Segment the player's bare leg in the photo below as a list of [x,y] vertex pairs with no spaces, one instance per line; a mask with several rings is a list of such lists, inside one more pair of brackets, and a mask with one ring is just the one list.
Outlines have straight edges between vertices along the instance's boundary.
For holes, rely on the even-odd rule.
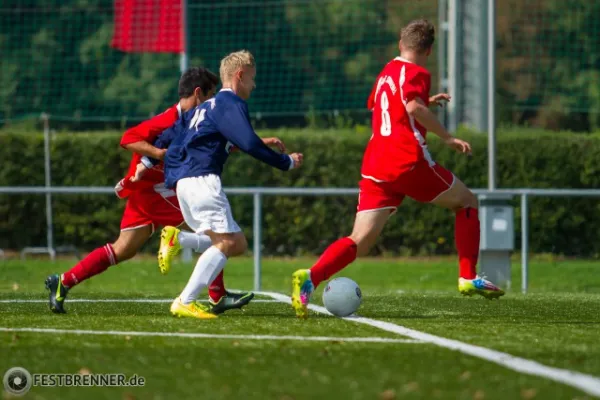
[[134,257],[148,240],[152,234],[153,230],[151,225],[147,225],[136,229],[121,231],[121,232],[116,242],[112,244],[116,257],[118,263],[128,260]]
[[[355,221],[352,233],[349,237],[357,245],[357,257],[366,256],[375,244],[394,209],[379,209],[377,210],[372,210],[359,212],[356,214]],[[328,274],[328,276],[321,280],[327,279],[334,274]]]
[[338,240],[329,246],[310,270],[302,269],[295,272],[292,276],[292,305],[298,317],[303,318],[308,317],[307,307],[314,290],[319,284],[344,268],[358,257],[367,255],[377,240],[391,214],[392,209],[377,209],[357,213],[355,219],[353,230],[350,236]]
[[55,313],[65,313],[63,305],[69,290],[76,285],[93,276],[101,273],[111,266],[131,258],[137,253],[152,234],[152,225],[147,225],[135,229],[122,231],[121,232],[118,239],[112,244],[107,244],[94,250],[72,268],[61,275],[56,274],[48,276],[45,282],[45,285],[49,292],[49,308]]
[[479,252],[480,236],[480,223],[478,215],[478,199],[466,186],[463,182],[456,177],[452,186],[445,192],[439,195],[432,203],[451,210],[455,213],[455,241],[459,259],[459,290],[461,294],[469,296],[478,294],[489,299],[498,298],[505,294],[502,290],[486,279],[477,275],[477,264]]
[[469,207],[477,209],[478,205],[478,200],[475,194],[459,179],[455,176],[452,186],[446,191],[442,193],[435,199],[431,203],[441,207],[447,208],[456,212],[458,210]]
[[222,271],[228,258],[243,254],[247,248],[247,241],[242,232],[230,233],[215,233],[208,230],[207,235],[211,238],[213,245],[201,255],[192,274],[186,286],[180,295],[171,306],[171,314],[179,316],[187,316],[205,319],[233,308],[240,308],[249,303],[254,296],[253,292],[240,294],[228,293],[220,298],[218,302],[210,301],[210,308],[204,306],[196,301],[201,290],[209,285]]

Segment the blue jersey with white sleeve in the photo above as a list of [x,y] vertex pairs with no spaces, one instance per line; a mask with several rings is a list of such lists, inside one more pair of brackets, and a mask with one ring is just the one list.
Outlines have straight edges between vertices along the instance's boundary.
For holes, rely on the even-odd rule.
[[293,160],[289,155],[277,153],[264,144],[262,140],[253,130],[250,121],[247,103],[229,89],[223,89],[216,96],[197,107],[185,113],[177,123],[162,133],[153,144],[158,148],[168,148],[164,159],[165,173],[165,183],[168,188],[173,188],[180,179],[213,174],[221,176],[226,161],[233,146],[261,161],[281,170],[290,170],[293,166]]

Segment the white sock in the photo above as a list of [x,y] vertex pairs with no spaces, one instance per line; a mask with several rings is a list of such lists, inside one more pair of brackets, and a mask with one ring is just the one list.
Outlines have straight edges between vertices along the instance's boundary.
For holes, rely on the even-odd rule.
[[180,244],[183,248],[190,248],[196,252],[201,253],[207,250],[212,244],[210,237],[208,235],[202,234],[193,233],[193,232],[180,231],[178,234],[178,240]]
[[201,291],[209,285],[223,269],[228,258],[217,248],[211,245],[199,258],[192,274],[186,286],[180,296],[181,302],[184,304],[189,304],[197,299]]

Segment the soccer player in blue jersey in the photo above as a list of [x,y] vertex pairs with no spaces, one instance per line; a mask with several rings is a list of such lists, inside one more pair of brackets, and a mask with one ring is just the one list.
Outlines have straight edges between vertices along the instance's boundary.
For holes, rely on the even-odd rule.
[[230,54],[221,61],[220,72],[223,88],[215,97],[188,112],[172,127],[163,132],[158,138],[155,146],[168,149],[164,159],[165,169],[165,183],[168,188],[175,188],[183,216],[188,226],[198,234],[207,234],[211,239],[213,245],[201,255],[185,288],[172,304],[170,310],[173,315],[206,319],[217,317],[207,307],[197,302],[198,295],[223,270],[228,258],[243,254],[247,248],[246,238],[234,218],[227,198],[222,188],[221,177],[224,165],[232,148],[236,148],[274,167],[284,171],[300,167],[304,156],[299,153],[285,154],[276,152],[269,148],[254,131],[251,125],[246,101],[255,87],[256,64],[253,55],[247,51],[239,51]]

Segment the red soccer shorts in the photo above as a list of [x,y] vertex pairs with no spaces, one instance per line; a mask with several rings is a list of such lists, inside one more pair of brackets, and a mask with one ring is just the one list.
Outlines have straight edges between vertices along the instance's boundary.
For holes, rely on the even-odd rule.
[[183,223],[183,217],[181,213],[176,195],[172,192],[159,193],[153,189],[134,191],[128,198],[121,222],[121,230],[132,230],[148,225],[152,225],[153,232],[159,226],[177,226]]
[[431,202],[443,193],[452,187],[454,180],[454,174],[437,163],[432,166],[425,160],[421,160],[416,163],[414,168],[402,174],[394,182],[378,182],[372,179],[364,178],[359,182],[359,196],[357,212],[381,209],[391,209],[395,210],[402,202],[406,196],[410,197],[420,202],[426,203]]

